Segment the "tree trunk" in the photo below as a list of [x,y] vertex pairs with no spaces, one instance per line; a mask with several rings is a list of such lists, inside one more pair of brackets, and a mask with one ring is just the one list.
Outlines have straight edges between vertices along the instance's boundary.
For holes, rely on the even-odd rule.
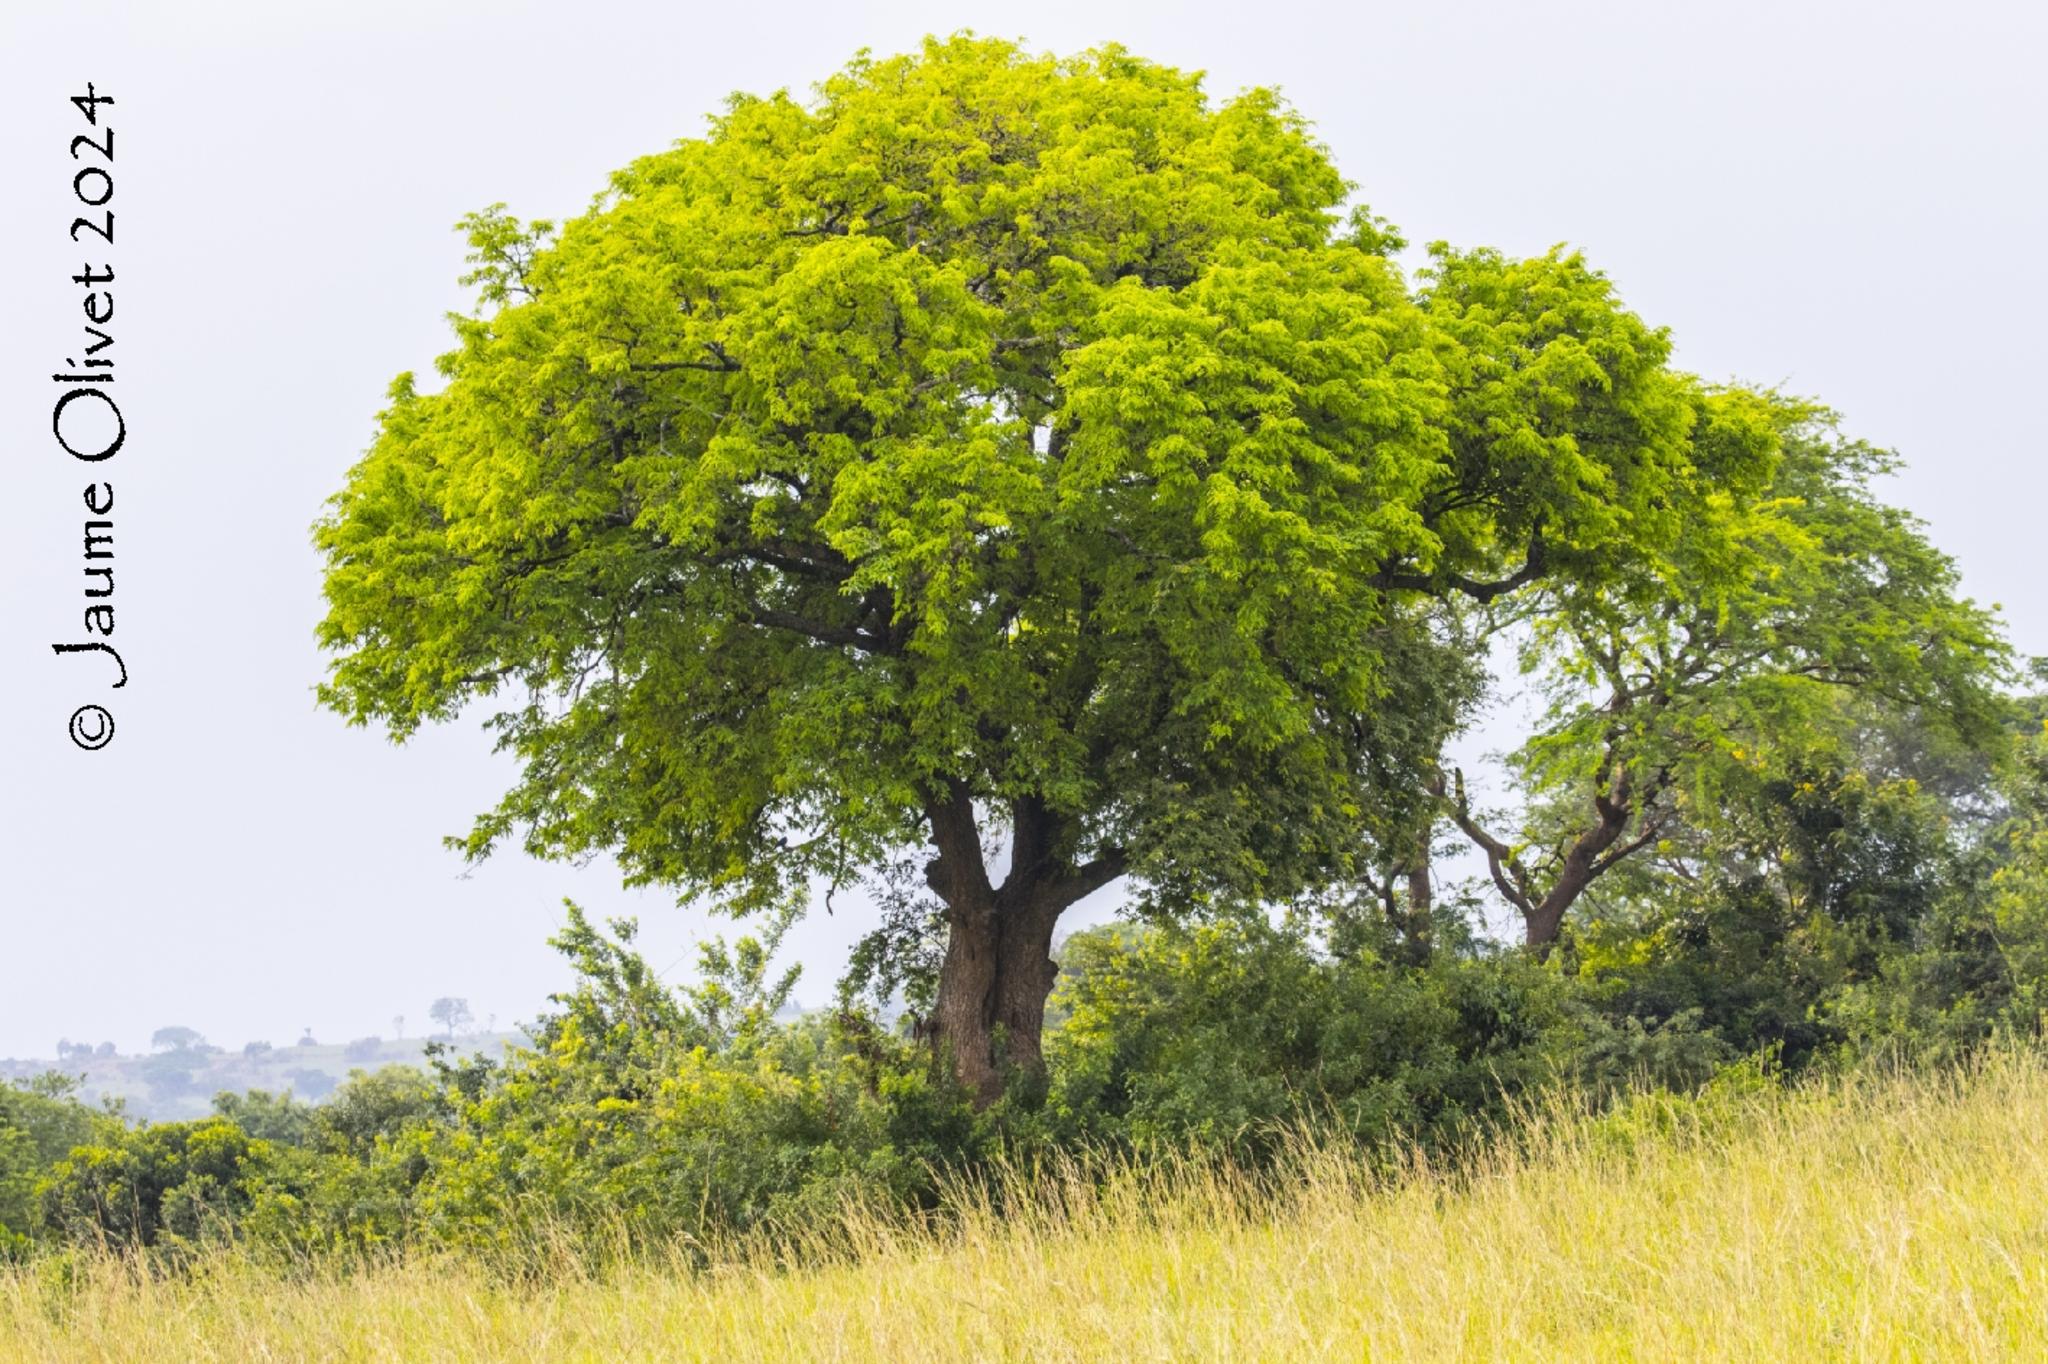
[[1433,888],[1429,831],[1425,831],[1419,838],[1406,871],[1407,897],[1402,933],[1403,956],[1408,965],[1425,966],[1433,955]]
[[1049,955],[1058,918],[1069,906],[1122,873],[1125,854],[1112,848],[1084,865],[1074,866],[1065,855],[1074,835],[1036,799],[1019,800],[1012,808],[1013,838],[1011,866],[1000,889],[991,884],[981,854],[977,821],[966,787],[956,783],[927,807],[937,854],[926,866],[926,879],[947,907],[948,938],[929,1029],[930,1037],[981,1108],[999,1099],[1012,1075],[1043,1073],[1042,1029],[1046,1005],[1058,969]]
[[1614,859],[1607,855],[1628,824],[1633,811],[1626,799],[1626,785],[1619,784],[1624,798],[1617,801],[1596,795],[1601,821],[1576,839],[1566,853],[1557,876],[1548,891],[1525,908],[1525,944],[1540,958],[1545,957],[1557,939],[1568,910]]
[[1557,887],[1532,906],[1525,914],[1525,946],[1540,960],[1546,958],[1557,939],[1566,913],[1584,886],[1561,892],[1563,887]]
[[982,1107],[1000,1097],[1012,1076],[1043,1071],[1042,1033],[1046,1004],[1058,970],[1050,955],[1055,924],[1063,906],[1042,895],[1011,904],[999,893],[982,905],[948,909],[949,932],[932,1019],[933,1040],[948,1057],[957,1077]]
[[[1429,787],[1458,827],[1487,855],[1489,871],[1501,895],[1524,916],[1526,947],[1541,960],[1559,937],[1567,911],[1595,880],[1619,860],[1655,839],[1663,824],[1646,815],[1644,826],[1633,841],[1619,845],[1619,839],[1639,810],[1631,773],[1616,763],[1605,791],[1596,790],[1592,799],[1599,821],[1579,834],[1565,851],[1560,869],[1547,890],[1537,895],[1530,876],[1512,849],[1480,827],[1470,814],[1462,773],[1456,773],[1456,798],[1448,797],[1441,775]],[[1657,772],[1648,799],[1652,799],[1670,783],[1669,770]]]

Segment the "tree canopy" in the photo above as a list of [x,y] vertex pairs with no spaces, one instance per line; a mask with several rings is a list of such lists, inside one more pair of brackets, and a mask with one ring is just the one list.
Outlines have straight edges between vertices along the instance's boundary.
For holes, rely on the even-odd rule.
[[1717,564],[1705,502],[1767,486],[1780,440],[1769,402],[1675,372],[1666,335],[1628,312],[1601,274],[1562,250],[1527,260],[1439,246],[1417,282],[1387,259],[1399,235],[1360,205],[1303,118],[1265,89],[1214,101],[1195,76],[1107,47],[1065,59],[962,35],[899,58],[860,57],[803,100],[735,96],[706,132],[620,170],[586,213],[557,227],[489,209],[466,220],[480,300],[430,389],[401,374],[372,444],[316,532],[326,563],[327,705],[400,738],[484,700],[522,775],[462,843],[480,857],[511,836],[544,857],[614,852],[629,877],[747,910],[853,880],[909,851],[944,906],[948,943],[930,1027],[977,1093],[996,1094],[1006,1065],[1036,1070],[1053,924],[1068,904],[1120,876],[1162,910],[1288,895],[1350,873],[1384,830],[1412,824],[1423,773],[1471,687],[1471,663],[1431,630],[1429,603],[1489,601],[1556,579],[1608,591],[1661,561],[1685,532],[1701,565]]

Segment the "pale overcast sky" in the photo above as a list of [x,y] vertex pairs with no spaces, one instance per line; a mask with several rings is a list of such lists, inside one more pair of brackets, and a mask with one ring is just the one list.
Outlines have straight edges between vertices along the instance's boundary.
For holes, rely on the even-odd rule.
[[[1274,83],[1314,121],[1347,176],[1410,236],[1535,253],[1560,240],[1582,247],[1647,319],[1672,327],[1686,367],[1822,397],[1911,463],[1893,491],[1961,562],[1971,593],[2003,604],[2017,646],[2048,654],[2048,598],[2038,590],[2047,489],[2034,410],[2043,355],[2047,8],[2016,4],[1198,4],[679,4],[158,3],[6,7],[0,18],[0,452],[0,1055],[50,1055],[59,1035],[140,1049],[155,1026],[186,1023],[220,1043],[388,1033],[397,1014],[417,1033],[434,996],[461,994],[502,1026],[532,1016],[565,976],[544,943],[568,894],[601,913],[637,912],[657,963],[683,959],[704,924],[660,895],[624,893],[610,864],[561,868],[507,855],[470,874],[438,842],[492,802],[509,774],[474,724],[443,728],[400,750],[313,707],[319,575],[307,528],[366,442],[388,380],[449,347],[443,312],[467,307],[455,218],[499,199],[524,216],[573,215],[618,165],[700,129],[729,90],[806,89],[864,45],[886,53],[963,26],[1065,53],[1113,39],[1157,60],[1207,71],[1213,94]],[[107,694],[95,658],[56,658],[49,646],[80,635],[81,490],[95,475],[50,440],[51,373],[81,347],[79,266],[115,265],[114,346],[128,445],[98,473],[116,486],[118,635],[133,681]],[[88,251],[69,242],[78,92],[114,95],[116,245]],[[803,930],[804,999],[822,999],[862,918],[847,905]],[[74,749],[64,721],[85,700],[109,700],[120,728],[103,752]]]

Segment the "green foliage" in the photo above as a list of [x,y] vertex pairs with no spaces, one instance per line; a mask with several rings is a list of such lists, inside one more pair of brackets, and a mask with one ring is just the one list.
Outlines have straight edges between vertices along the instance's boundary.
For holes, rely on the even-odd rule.
[[1297,936],[1258,925],[1220,924],[1192,930],[1078,934],[1067,942],[1059,999],[1068,1015],[1052,1039],[1053,1087],[1046,1108],[1060,1137],[1225,1144],[1252,1151],[1292,1120],[1330,1116],[1368,1141],[1453,1139],[1503,1117],[1505,1098],[1571,1074],[1587,1032],[1558,973],[1511,954],[1464,957],[1440,954],[1426,970],[1398,967],[1374,957],[1320,958]]
[[[1874,727],[1909,739],[1919,758],[1980,781],[2009,744],[2008,651],[1990,614],[1959,595],[1957,570],[1908,515],[1877,500],[1869,484],[1896,465],[1891,455],[1838,435],[1831,415],[1808,406],[1741,393],[1710,394],[1701,448],[1724,447],[1744,466],[1767,452],[1767,477],[1706,500],[1650,571],[1616,580],[1560,575],[1498,623],[1521,631],[1523,671],[1537,676],[1551,702],[1544,724],[1514,755],[1514,772],[1529,804],[1518,839],[1487,834],[1466,800],[1461,776],[1446,805],[1451,816],[1486,853],[1499,892],[1528,920],[1532,944],[1556,937],[1563,916],[1591,884],[1632,855],[1652,849],[1671,869],[1697,877],[1697,852],[1733,822],[1770,822],[1788,808],[1817,814],[1838,804],[1790,798],[1809,789],[1808,773],[1856,771]],[[1824,828],[1784,829],[1806,858],[1832,856]],[[1843,846],[1870,853],[1877,841]]]
[[962,35],[901,58],[861,58],[822,85],[816,102],[737,96],[707,134],[631,164],[579,219],[522,226],[495,207],[465,220],[484,313],[460,320],[438,392],[399,377],[372,447],[316,532],[326,563],[327,705],[401,737],[484,699],[522,777],[463,843],[477,857],[514,832],[543,856],[615,851],[630,877],[756,907],[857,878],[928,844],[933,805],[961,797],[1052,831],[1043,876],[1074,885],[1084,867],[1133,874],[1162,907],[1288,894],[1350,869],[1361,837],[1416,803],[1414,774],[1448,727],[1388,703],[1458,693],[1463,662],[1418,619],[1422,605],[1454,593],[1489,598],[1548,573],[1615,578],[1671,540],[1702,500],[1761,478],[1767,451],[1723,437],[1725,405],[1668,368],[1669,340],[1622,307],[1602,275],[1563,251],[1524,261],[1442,247],[1419,290],[1388,259],[1400,236],[1361,207],[1301,117],[1264,89],[1212,102],[1194,77],[1109,47],[1061,60]]
[[48,1169],[73,1147],[85,1143],[116,1122],[108,1115],[87,1109],[72,1097],[76,1084],[68,1077],[52,1073],[31,1080],[0,1084],[0,1261],[23,1252],[37,1223],[36,1187]]
[[426,1075],[395,1065],[373,1073],[356,1072],[322,1105],[260,1091],[216,1096],[214,1118],[128,1127],[104,1120],[45,1166],[39,1184],[39,1233],[54,1241],[176,1253],[227,1240],[292,1252],[368,1248],[403,1236],[411,1218],[410,1192],[424,1170],[402,1139],[445,1112],[442,1094]]
[[1859,1047],[1949,1058],[1969,1053],[1997,1034],[2039,1035],[2048,1020],[2048,730],[2024,736],[2014,762],[2002,773],[2002,803],[1988,818],[1989,828],[1981,837],[1954,850],[1943,868],[1947,875],[1931,912],[1912,926],[1909,949],[1885,953],[1873,976],[1829,1003],[1828,1016]]
[[1990,911],[1980,930],[1998,957],[2007,993],[2005,1008],[2014,1021],[2037,1029],[2048,1022],[2048,721],[2031,736],[2010,783],[2011,814],[1996,837],[1997,861],[1989,876]]
[[1542,962],[1456,932],[1453,907],[1427,966],[1398,965],[1371,918],[1343,918],[1322,951],[1292,923],[1233,917],[1193,928],[1119,926],[1075,935],[1064,945],[1047,1084],[981,1111],[921,1047],[854,1011],[777,1021],[788,985],[761,939],[706,946],[707,977],[679,990],[665,985],[633,948],[630,923],[601,933],[573,906],[557,941],[577,979],[505,1060],[438,1058],[432,1075],[399,1067],[355,1076],[322,1105],[260,1093],[219,1096],[212,1120],[128,1127],[67,1102],[57,1086],[0,1093],[0,1157],[8,1158],[12,1245],[117,1244],[171,1256],[213,1239],[299,1255],[406,1246],[463,1248],[514,1268],[563,1238],[592,1252],[740,1232],[798,1234],[846,1199],[929,1206],[942,1178],[986,1173],[1052,1148],[1211,1146],[1258,1161],[1290,1123],[1334,1122],[1370,1146],[1407,1140],[1449,1155],[1559,1087],[1620,1103],[1599,1131],[1617,1145],[1723,1123],[1745,1089],[1817,1063],[1900,1052],[1959,1057],[2000,1031],[2030,1031],[2045,987],[2043,745],[2035,744],[1977,835],[1950,817],[1951,800],[1906,777],[1815,771],[1775,792],[1772,818],[1730,821],[1696,857],[1708,875],[1661,889],[1640,869],[1615,877],[1571,949]]
[[41,1221],[57,1235],[81,1244],[133,1248],[184,1249],[231,1236],[238,1222],[256,1211],[271,1192],[273,1179],[281,1173],[278,1147],[250,1135],[223,1117],[192,1122],[158,1124],[102,1134],[102,1139],[78,1145],[53,1166],[41,1187]]
[[1953,1060],[2000,1032],[2034,1033],[2040,1023],[2043,888],[2033,859],[2044,811],[2029,795],[2032,758],[1994,774],[1951,749],[1914,742],[1927,736],[1892,723],[1855,726],[1838,720],[1827,742],[1788,766],[1753,764],[1747,788],[1708,824],[1687,830],[1655,862],[1605,882],[1574,945],[1574,961],[1606,1010],[1653,1024],[1685,1015],[1740,1052],[1768,1051],[1795,1068],[1818,1056],[1903,1052]]
[[632,947],[632,924],[619,921],[607,938],[572,903],[567,927],[554,943],[577,967],[578,985],[533,1029],[534,1047],[513,1052],[500,1068],[443,1073],[444,1120],[411,1129],[405,1148],[422,1170],[409,1211],[423,1235],[481,1249],[519,1249],[551,1227],[648,1239],[765,1227],[856,1193],[904,1199],[929,1190],[934,1170],[975,1138],[963,1096],[929,1076],[929,1058],[856,1017],[775,1024],[796,977],[770,972],[770,957],[787,917],[770,922],[767,941],[746,936],[730,948],[715,939],[701,949],[702,979],[678,992],[661,983]]
[[281,1146],[305,1146],[310,1144],[318,1119],[318,1109],[312,1104],[295,1099],[291,1093],[276,1094],[262,1090],[251,1090],[243,1093],[224,1092],[214,1095],[213,1106],[216,1115],[233,1123],[251,1136]]

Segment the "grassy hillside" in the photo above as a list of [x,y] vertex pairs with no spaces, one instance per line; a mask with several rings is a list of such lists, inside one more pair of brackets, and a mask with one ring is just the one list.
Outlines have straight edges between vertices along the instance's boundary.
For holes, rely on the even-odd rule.
[[2037,1359],[2048,1345],[2048,1062],[2005,1055],[1966,1077],[1842,1081],[1790,1091],[1725,1083],[1697,1099],[1646,1098],[1599,1119],[1538,1114],[1523,1149],[1489,1151],[1457,1178],[1416,1165],[1393,1181],[1373,1177],[1354,1154],[1302,1143],[1278,1181],[1183,1164],[1125,1169],[1100,1182],[1055,1172],[1038,1178],[1031,1207],[1002,1219],[963,1193],[950,1231],[921,1231],[853,1215],[834,1262],[787,1274],[739,1249],[707,1275],[675,1261],[587,1275],[565,1260],[550,1283],[502,1283],[468,1262],[403,1262],[365,1273],[303,1272],[289,1281],[227,1257],[186,1278],[148,1280],[109,1260],[0,1275],[0,1357],[46,1360],[676,1360],[1693,1359]]

